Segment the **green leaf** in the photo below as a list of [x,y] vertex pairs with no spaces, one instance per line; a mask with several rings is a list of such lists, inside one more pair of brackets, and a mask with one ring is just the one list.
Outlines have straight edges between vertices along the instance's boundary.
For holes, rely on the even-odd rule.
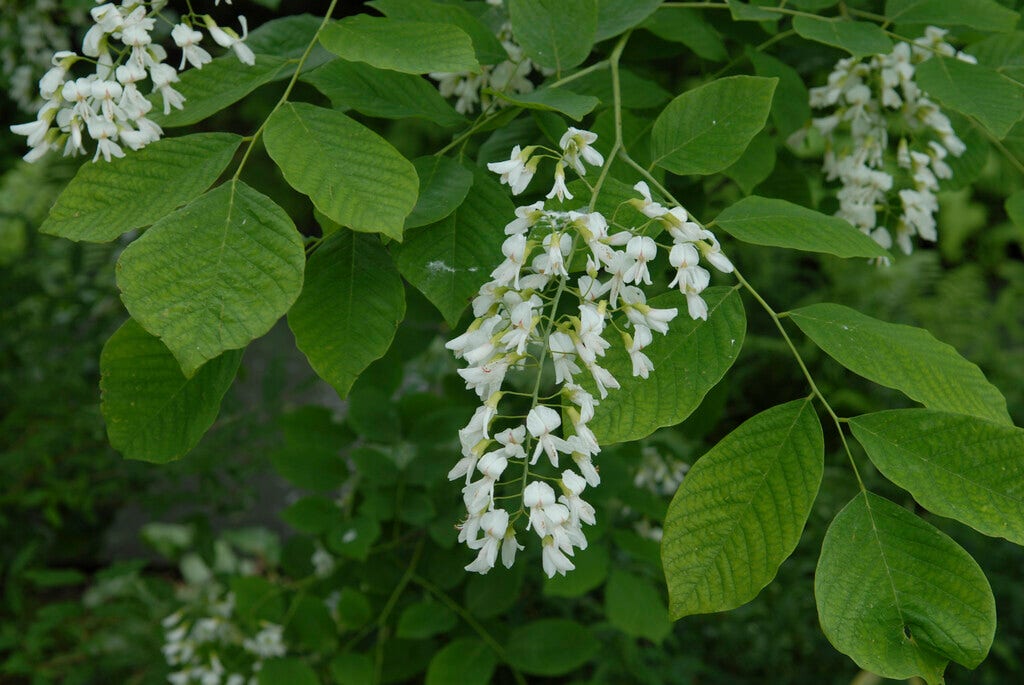
[[466,168],[450,158],[442,156],[425,156],[412,161],[419,180],[418,200],[412,212],[405,220],[405,229],[420,227],[439,221],[454,212],[464,201],[473,183],[473,173]]
[[297,531],[311,535],[320,535],[335,525],[343,514],[335,502],[324,496],[307,496],[295,502],[282,511],[280,515],[282,519]]
[[423,21],[454,25],[461,29],[471,38],[477,58],[481,64],[496,64],[508,59],[508,54],[492,30],[465,8],[459,5],[439,3],[428,0],[375,0],[367,4],[377,9],[391,19]]
[[678,175],[716,173],[732,165],[741,155],[755,135],[763,128],[771,108],[772,96],[778,79],[748,76],[735,76],[716,80],[676,97],[662,112],[655,122],[652,133],[652,153],[656,164]]
[[1013,33],[990,36],[976,43],[971,44],[967,52],[975,57],[980,65],[993,68],[1003,75],[1011,78],[1020,83],[1024,83],[1024,31],[1017,31]]
[[450,685],[454,683],[461,685],[489,685],[496,666],[496,658],[492,650],[482,641],[476,638],[460,638],[447,644],[433,656],[427,670],[425,685]]
[[295,336],[297,346],[306,356],[312,368],[344,398],[355,380],[371,363],[385,354],[405,313],[404,287],[388,253],[377,238],[340,230],[326,240],[310,258],[302,291],[288,315],[288,323]]
[[[655,368],[648,379],[632,377],[632,362],[620,343],[614,343],[606,356],[604,365],[621,384],[621,388],[610,392],[597,408],[590,426],[602,445],[641,439],[661,427],[676,425],[696,409],[708,391],[718,383],[735,360],[743,344],[746,321],[741,299],[736,289],[713,287],[704,291],[703,295],[708,307],[708,321],[690,320],[685,298],[678,290],[652,298],[648,304],[656,308],[677,308],[679,313],[666,336],[659,336],[645,351]],[[613,330],[609,335],[619,336]]]
[[590,544],[586,550],[578,550],[572,561],[576,568],[564,576],[559,575],[543,580],[543,595],[549,597],[563,597],[570,598],[581,597],[601,586],[607,578],[611,561],[607,545],[602,544]]
[[363,62],[375,67],[413,74],[423,74],[431,72],[480,72],[480,66],[476,59],[471,38],[457,26],[443,23],[400,20],[362,15],[357,15],[340,20],[325,27],[320,36],[321,43],[330,51],[348,61]]
[[616,570],[611,575],[605,589],[605,614],[612,625],[628,635],[649,640],[657,644],[661,643],[672,630],[667,611],[659,593],[650,582],[627,572]]
[[40,229],[42,233],[75,240],[106,242],[113,240],[126,231],[151,224],[181,205],[190,201],[206,190],[215,181],[230,162],[241,141],[241,136],[225,133],[200,133],[176,138],[164,138],[142,149],[107,163],[86,163],[81,166],[75,176],[60,195]]
[[380,536],[381,531],[379,523],[374,519],[358,517],[345,522],[335,529],[329,532],[324,541],[329,551],[359,561],[365,561],[374,543]]
[[695,10],[676,8],[664,8],[659,10],[642,23],[642,27],[664,40],[681,43],[689,48],[699,57],[713,61],[723,61],[729,58],[722,37],[716,29],[707,22],[702,14]]
[[286,611],[284,597],[280,587],[266,579],[258,576],[234,576],[229,579],[230,590],[235,596],[235,617],[249,626],[255,627],[260,621],[280,622]]
[[277,421],[277,426],[284,438],[284,444],[270,453],[271,461],[278,474],[299,488],[322,492],[339,487],[349,475],[345,460],[340,453],[341,447],[352,442],[354,436],[342,425],[335,421],[330,409],[322,406],[306,405],[280,416]]
[[768,21],[772,22],[777,21],[782,17],[781,13],[769,11],[754,4],[744,3],[737,0],[726,0],[731,16],[734,21]]
[[837,304],[821,303],[791,311],[788,316],[818,346],[849,370],[873,382],[898,390],[929,408],[975,416],[1006,425],[1012,425],[1002,393],[989,383],[979,368],[959,355],[954,348],[936,339],[926,330],[909,326],[884,322]]
[[961,113],[975,118],[998,139],[1004,138],[1024,113],[1024,87],[1005,77],[994,69],[964,62],[954,58],[934,57],[917,66],[916,78],[921,89],[940,103]]
[[403,119],[409,117],[420,117],[444,127],[455,127],[465,123],[465,118],[457,113],[445,100],[431,83],[418,76],[373,67],[363,63],[335,59],[301,76],[301,80],[311,84],[330,99],[333,106],[340,110],[353,109],[368,116],[391,119]]
[[994,600],[988,582],[976,562],[952,539],[908,511],[872,493],[861,492],[835,517],[826,534],[815,576],[815,592],[821,628],[833,645],[864,669],[888,678],[903,679],[921,675],[932,685],[943,683],[942,674],[949,659],[973,669],[984,659],[992,642],[996,620]]
[[546,111],[554,111],[564,114],[574,120],[579,121],[601,103],[598,98],[588,95],[582,95],[563,88],[540,88],[529,93],[517,94],[510,94],[494,91],[489,91],[492,95],[513,105],[526,109]]
[[775,576],[780,565],[796,548],[822,479],[824,446],[821,427],[809,398],[776,406],[748,419],[695,463],[674,497],[666,514],[661,552],[669,591],[671,616],[675,619],[690,615],[733,609],[753,599]]
[[719,214],[714,223],[736,238],[748,243],[832,254],[841,257],[886,257],[890,254],[871,238],[842,219],[826,215],[786,201],[755,196],[750,196],[732,205]]
[[602,41],[620,34],[639,25],[653,13],[657,10],[662,0],[597,0],[597,18],[595,38],[595,42]]
[[886,33],[878,26],[872,23],[852,21],[840,19],[800,15],[793,18],[793,27],[797,34],[806,39],[843,49],[855,57],[864,57],[879,54],[887,54],[893,50],[893,43]]
[[780,136],[784,138],[801,128],[811,120],[808,90],[798,72],[790,66],[765,53],[748,48],[746,52],[758,76],[779,78],[779,80],[772,103],[771,116]]
[[301,290],[305,258],[302,241],[289,216],[273,201],[239,181],[230,180],[159,221],[122,253],[117,265],[117,283],[127,310],[146,330],[160,337],[181,365],[185,375],[191,377],[203,364],[228,350],[240,348],[264,334],[290,307]]
[[[670,99],[670,94],[656,82],[643,78],[624,68],[620,68],[619,72],[621,100],[625,109],[647,109],[660,106]],[[568,89],[580,94],[593,96],[606,105],[613,103],[613,86],[610,71],[605,68],[586,74],[564,85],[559,89]]]
[[514,37],[529,57],[540,66],[554,69],[559,74],[582,63],[589,55],[596,37],[598,12],[596,0],[508,0],[508,7]]
[[363,654],[346,652],[337,655],[331,660],[330,667],[331,674],[334,679],[334,685],[372,685],[374,676],[374,661],[370,656]]
[[101,407],[111,445],[128,458],[161,463],[180,458],[194,447],[216,419],[222,398],[234,380],[242,355],[241,351],[228,352],[212,361],[190,379],[186,379],[174,357],[160,341],[145,331],[134,320],[128,319],[104,345],[100,359]]
[[179,82],[171,85],[185,97],[184,108],[165,112],[162,98],[158,92],[148,97],[154,106],[148,117],[162,127],[169,128],[186,126],[199,122],[240,100],[258,87],[276,79],[291,64],[285,57],[257,55],[253,66],[242,64],[233,53],[212,60],[201,69],[188,69],[181,74]]
[[423,601],[409,606],[403,611],[398,620],[396,631],[396,636],[403,639],[425,639],[441,633],[449,632],[457,624],[457,618],[451,610],[444,606],[432,601]]
[[751,193],[755,187],[770,176],[776,164],[776,143],[770,135],[763,131],[755,137],[739,159],[722,173],[733,179],[745,194]]
[[415,205],[418,182],[414,166],[383,138],[341,113],[303,103],[285,103],[268,119],[264,138],[268,152],[278,165],[290,185],[309,196],[319,211],[338,223],[363,232],[379,232],[401,241],[404,221]]
[[1011,221],[1020,229],[1024,230],[1024,190],[1019,190],[1005,199],[1004,207],[1006,212]]
[[1001,32],[1013,30],[1019,19],[1019,14],[1001,5],[994,0],[971,0],[969,10],[965,11],[963,0],[886,0],[885,15],[890,23],[909,24],[929,24],[941,26],[967,26],[981,30]]
[[921,505],[936,514],[956,519],[987,535],[1005,538],[1024,546],[1024,474],[1019,466],[1024,452],[1024,430],[967,416],[923,409],[907,409],[873,413],[850,419],[851,428],[872,461],[887,478],[910,492]]
[[291,685],[320,685],[320,681],[312,668],[297,658],[274,658],[264,661],[258,675],[258,685],[280,685],[284,683]]
[[541,619],[518,627],[510,635],[507,642],[507,657],[511,665],[530,675],[555,676],[566,674],[590,661],[599,651],[601,645],[589,630],[579,623],[565,619]]
[[410,232],[402,245],[392,246],[396,264],[401,274],[436,306],[450,326],[455,326],[467,305],[501,260],[501,246],[505,238],[503,227],[514,218],[514,208],[506,193],[487,171],[474,166],[474,184],[466,199],[455,212],[439,222]]

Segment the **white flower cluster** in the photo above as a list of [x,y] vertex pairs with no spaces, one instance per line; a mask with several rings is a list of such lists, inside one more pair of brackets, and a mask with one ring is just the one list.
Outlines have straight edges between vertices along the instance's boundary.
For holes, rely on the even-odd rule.
[[[724,272],[733,270],[712,234],[690,221],[682,207],[668,209],[653,200],[646,183],[635,186],[640,197],[628,201],[649,219],[639,227],[612,226],[600,212],[547,210],[542,201],[516,209],[516,218],[505,227],[504,258],[472,303],[475,319],[467,331],[446,345],[469,365],[458,372],[483,403],[459,434],[463,456],[448,475],[451,480],[466,478],[462,493],[468,516],[460,527],[459,539],[479,554],[465,569],[486,574],[495,564],[500,550],[503,563],[510,568],[519,549],[515,526],[521,521],[541,539],[543,568],[548,577],[573,569],[572,554],[588,545],[581,524],[595,524],[595,509],[581,497],[586,488],[601,483],[593,458],[602,450],[588,424],[600,402],[620,383],[601,362],[611,344],[602,334],[611,323],[632,360],[632,375],[647,378],[654,366],[643,350],[653,342],[654,333],[666,334],[678,310],[649,307],[641,285],[652,285],[649,267],[660,247],[651,235],[667,229],[673,240],[668,259],[677,272],[672,284],[686,294],[690,316],[707,319],[707,307],[700,295],[711,275],[698,263],[701,257]],[[535,155],[539,147],[515,148],[509,160],[488,165],[517,195],[525,189],[543,156],[555,158],[554,186],[547,197],[572,198],[564,180],[566,166],[585,175],[585,164],[602,165],[603,157],[591,146],[597,135],[570,127],[560,142],[560,150]],[[537,372],[533,394],[501,390],[510,372],[529,369]],[[579,470],[563,469],[558,477],[541,475],[537,464],[543,454],[555,470],[565,457]],[[541,396],[541,383],[549,359],[557,389]],[[509,464],[521,465],[522,474],[502,482]],[[511,512],[497,503],[502,500],[518,501],[518,508]],[[615,314],[624,314],[628,322],[623,328],[612,322]],[[500,486],[513,490],[511,495],[495,495]]]
[[[823,134],[826,144],[823,168],[829,180],[839,179],[842,186],[838,193],[840,208],[837,214],[870,235],[883,247],[890,248],[894,238],[884,223],[896,218],[895,241],[907,255],[913,250],[911,238],[916,235],[927,241],[935,241],[938,180],[952,178],[952,171],[944,160],[948,154],[959,156],[965,151],[965,145],[953,130],[949,120],[914,82],[915,66],[935,55],[950,56],[972,63],[974,58],[956,50],[944,40],[945,30],[929,26],[925,35],[912,43],[900,42],[888,55],[877,55],[863,61],[852,58],[840,60],[829,77],[827,85],[810,89],[810,105],[815,108],[834,108],[830,114],[813,120],[811,124]],[[889,209],[887,195],[895,187],[899,188],[900,208],[898,219]],[[894,166],[891,157],[889,129],[900,131]]]
[[77,7],[64,7],[55,0],[34,0],[22,2],[15,0],[5,0],[0,17],[0,88],[23,112],[37,110],[40,104],[37,83],[38,79],[50,66],[50,59],[55,49],[65,50],[70,48],[68,27],[78,25],[85,21],[86,12]]
[[[287,648],[283,640],[283,627],[266,621],[254,636],[248,636],[231,620],[234,609],[234,597],[230,593],[223,601],[212,603],[208,608],[209,615],[194,620],[186,618],[184,610],[179,610],[161,621],[165,632],[165,643],[162,650],[167,664],[176,669],[167,678],[172,685],[185,685],[196,683],[202,685],[255,685],[264,660],[287,655]],[[230,672],[221,659],[224,654],[230,651],[247,655],[248,673]]]
[[[124,156],[123,146],[136,150],[161,138],[162,128],[146,117],[153,105],[140,90],[140,84],[149,79],[153,93],[161,93],[165,115],[173,108],[183,109],[184,97],[171,85],[179,80],[178,71],[184,69],[187,62],[198,68],[211,61],[211,55],[199,45],[204,36],[197,27],[201,21],[216,43],[233,49],[243,64],[255,64],[255,55],[243,42],[248,33],[245,17],[239,17],[243,32],[241,36],[229,28],[220,28],[209,15],[187,15],[171,31],[171,36],[183,54],[178,68],[166,63],[167,51],[151,37],[159,11],[167,0],[122,0],[121,4],[99,4],[90,11],[94,23],[84,37],[81,55],[68,51],[57,52],[52,58],[52,67],[39,82],[39,93],[44,101],[34,122],[10,126],[13,133],[26,136],[30,151],[23,157],[27,161],[35,161],[51,150],[62,150],[65,157],[86,153],[85,135],[95,141],[97,145],[93,160]],[[93,72],[76,78],[71,72],[78,63],[93,65]]]
[[[462,72],[433,72],[428,75],[438,83],[438,90],[444,98],[455,97],[455,110],[463,115],[473,112],[479,104],[483,110],[493,106],[505,106],[501,99],[493,99],[486,91],[490,90],[510,94],[528,93],[533,91],[534,85],[529,77],[536,69],[542,73],[549,72],[536,66],[524,53],[521,47],[514,41],[510,22],[506,19],[496,34],[507,54],[507,59],[495,65],[482,65],[480,73]],[[502,5],[501,0],[488,0],[488,4],[501,11]]]

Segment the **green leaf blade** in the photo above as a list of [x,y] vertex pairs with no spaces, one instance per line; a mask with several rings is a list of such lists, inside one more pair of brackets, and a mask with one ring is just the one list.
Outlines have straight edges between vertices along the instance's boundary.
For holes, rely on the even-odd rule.
[[885,15],[890,23],[911,24],[930,24],[940,26],[966,26],[986,31],[1004,32],[1013,30],[1020,18],[1019,14],[1001,5],[994,0],[972,0],[969,11],[965,11],[964,3],[960,0],[886,0]]
[[612,391],[596,408],[594,418],[589,425],[602,445],[641,439],[659,428],[678,424],[695,410],[708,392],[718,383],[734,362],[742,347],[746,329],[745,313],[739,293],[731,288],[713,287],[704,291],[703,296],[708,306],[708,321],[694,321],[688,318],[685,297],[676,291],[652,298],[648,304],[657,308],[677,308],[681,314],[672,322],[667,336],[659,336],[645,351],[656,368],[647,379],[632,377],[632,363],[621,345],[612,345],[603,364],[621,384],[620,389]]
[[473,167],[474,184],[464,202],[450,215],[438,222],[410,232],[403,244],[394,246],[393,252],[399,272],[436,306],[450,326],[454,327],[468,304],[501,260],[501,246],[505,238],[503,227],[514,218],[514,207],[501,186],[483,169]]
[[413,164],[419,179],[419,189],[417,202],[412,212],[405,220],[405,229],[420,227],[442,220],[456,210],[466,198],[473,183],[473,176],[472,172],[450,158],[442,156],[427,156],[414,159]]
[[863,57],[881,54],[887,54],[893,50],[893,42],[879,26],[866,22],[851,21],[839,19],[800,15],[793,18],[793,28],[801,37],[845,50],[855,57]]
[[960,356],[954,348],[936,339],[926,330],[909,326],[884,322],[837,304],[821,303],[791,311],[788,316],[811,340],[843,366],[866,379],[900,391],[928,408],[970,415],[1006,425],[1012,425],[1002,393],[990,384],[978,367]]
[[561,88],[540,88],[529,93],[517,94],[509,94],[497,92],[492,93],[497,97],[509,103],[523,108],[544,111],[555,111],[566,115],[576,121],[580,121],[584,116],[594,110],[601,102],[594,96],[580,94]]
[[653,158],[656,164],[678,175],[696,174],[707,175],[721,171],[732,165],[742,154],[750,142],[765,125],[778,79],[747,76],[735,76],[716,80],[676,97],[659,115],[653,127],[651,141]]
[[856,496],[835,518],[826,534],[815,576],[815,593],[822,630],[835,647],[852,658],[862,668],[896,680],[922,675],[931,685],[942,683],[942,673],[950,659],[972,669],[985,658],[995,633],[995,604],[989,584],[976,562],[952,539],[906,510],[872,493],[864,492]]
[[223,397],[233,381],[242,357],[242,351],[230,351],[208,363],[191,379],[185,378],[175,358],[157,338],[149,334],[130,318],[114,334],[103,347],[100,359],[101,407],[111,445],[127,458],[160,463],[176,460],[192,450],[215,420]]
[[287,213],[269,199],[241,182],[232,180],[205,194],[155,224],[123,252],[117,264],[117,283],[127,310],[148,331],[160,337],[180,363],[186,376],[191,377],[202,365],[227,350],[238,349],[266,333],[294,302],[301,288],[305,258],[301,239]]
[[768,409],[745,422],[694,464],[668,507],[662,544],[662,558],[669,589],[672,618],[732,609],[752,600],[775,576],[780,565],[795,549],[818,491],[823,471],[824,446],[821,427],[810,400],[799,400]]
[[916,78],[922,90],[945,106],[978,120],[991,134],[1000,139],[1005,138],[1015,124],[1024,114],[1024,87],[1007,78],[994,69],[974,64],[970,64],[957,59],[936,56],[917,66]]
[[555,676],[566,674],[590,661],[600,649],[600,643],[589,630],[579,623],[565,619],[542,619],[518,627],[509,636],[507,644],[508,662],[528,675]]
[[200,133],[174,138],[165,138],[129,155],[105,164],[83,164],[75,176],[58,198],[48,217],[40,228],[41,232],[77,241],[109,242],[129,230],[149,225],[201,194],[217,179],[230,162],[241,141],[241,136],[225,133]]
[[463,685],[487,685],[490,681],[497,664],[494,653],[484,642],[475,638],[460,638],[447,644],[434,655],[428,667],[425,681],[426,685],[447,685],[451,683],[459,683]]
[[414,166],[383,138],[341,113],[304,103],[286,103],[268,119],[265,134],[267,151],[278,165],[290,185],[310,197],[317,209],[334,221],[358,231],[382,233],[401,241],[404,222],[415,205],[419,183]]
[[420,117],[444,127],[455,127],[465,123],[465,118],[457,113],[428,81],[414,75],[383,69],[379,69],[363,63],[335,59],[301,76],[302,80],[312,85],[329,98],[333,106],[338,110],[352,109],[368,116],[391,119],[400,119],[408,117]]
[[355,380],[372,362],[385,354],[405,313],[404,287],[389,254],[375,237],[339,231],[326,240],[311,257],[306,268],[302,292],[288,314],[288,323],[295,336],[297,345],[318,375],[333,386],[341,398],[345,397]]
[[1024,545],[1024,470],[1020,467],[1024,456],[1024,430],[962,415],[923,409],[906,409],[885,411],[852,418],[850,424],[855,437],[864,447],[872,461],[887,478],[910,492],[920,504],[934,513],[956,519],[987,535],[1005,538],[1019,545]]
[[432,72],[480,72],[470,36],[456,26],[443,23],[414,21],[358,15],[329,24],[321,33],[320,42],[330,51],[348,61],[363,62],[375,67],[413,74],[424,74]]
[[714,223],[737,239],[754,244],[832,254],[841,257],[857,257],[870,258],[890,256],[888,252],[871,238],[840,218],[826,215],[782,200],[751,196],[731,205],[720,213]]
[[179,81],[172,86],[185,97],[184,109],[171,109],[169,113],[165,113],[161,96],[157,93],[148,97],[155,104],[149,118],[162,127],[169,128],[187,126],[201,121],[242,99],[257,88],[278,78],[291,62],[287,58],[257,54],[254,66],[243,64],[233,53],[215,59],[200,69],[189,69],[182,73]]
[[598,10],[596,0],[509,0],[508,6],[510,19],[514,36],[526,54],[539,65],[553,69],[560,73],[579,65],[589,56],[597,32]]
[[666,608],[659,593],[650,582],[635,575],[617,570],[611,574],[605,589],[605,612],[611,624],[628,635],[649,640],[659,645],[671,633],[672,627]]

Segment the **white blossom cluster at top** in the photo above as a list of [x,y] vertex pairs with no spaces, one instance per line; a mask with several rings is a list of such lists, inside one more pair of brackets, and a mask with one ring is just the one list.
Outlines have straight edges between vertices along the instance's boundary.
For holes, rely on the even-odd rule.
[[[974,58],[956,50],[944,40],[945,30],[929,26],[924,36],[911,43],[899,42],[891,53],[862,60],[851,58],[840,60],[828,78],[828,85],[810,89],[810,105],[819,109],[833,108],[829,115],[813,119],[812,125],[823,134],[826,144],[823,168],[829,180],[838,179],[842,186],[838,193],[839,215],[873,237],[882,247],[890,248],[894,240],[906,255],[913,250],[912,236],[935,242],[938,180],[952,178],[952,170],[944,160],[948,155],[961,156],[966,148],[937,104],[930,100],[914,81],[916,66],[938,54],[974,63]],[[890,210],[887,196],[894,187],[899,188],[900,212]],[[892,158],[892,139],[896,139],[895,165]]]
[[51,67],[50,60],[55,50],[66,50],[71,47],[68,27],[83,24],[87,13],[78,7],[64,7],[56,0],[4,0],[3,10],[0,14],[0,89],[6,89],[6,95],[25,112],[37,110],[40,105],[37,82],[40,75]]
[[185,610],[179,610],[162,620],[165,635],[162,650],[166,662],[174,669],[167,677],[171,685],[257,685],[259,672],[264,660],[285,656],[288,650],[283,638],[283,626],[265,621],[255,635],[248,635],[233,620],[235,605],[233,594],[228,593],[223,599],[211,602],[206,608],[206,615],[193,618],[188,617]]
[[[488,90],[512,95],[532,92],[535,84],[528,78],[535,70],[545,75],[553,72],[539,67],[526,57],[521,47],[514,41],[511,24],[506,15],[496,35],[507,54],[507,59],[495,65],[482,65],[480,73],[462,72],[433,72],[428,75],[438,82],[438,89],[443,98],[455,97],[455,110],[462,114],[472,113],[480,105],[481,109],[505,106],[501,99],[493,99]],[[486,0],[497,11],[504,12],[502,0]]]
[[[547,210],[543,201],[519,208],[505,229],[504,258],[472,303],[475,321],[446,346],[468,365],[458,372],[483,403],[459,434],[463,456],[449,473],[450,480],[465,478],[463,498],[467,514],[458,538],[479,554],[465,569],[485,573],[494,567],[500,550],[503,563],[510,568],[519,549],[517,529],[531,530],[541,539],[543,571],[550,577],[573,569],[573,551],[588,546],[581,524],[595,524],[595,509],[582,498],[586,488],[598,486],[601,478],[593,460],[602,449],[589,426],[597,407],[620,382],[601,363],[612,343],[603,334],[611,326],[631,359],[633,376],[646,378],[655,367],[643,350],[653,342],[655,333],[667,334],[678,309],[650,307],[642,286],[653,284],[649,266],[663,248],[676,272],[671,284],[686,295],[690,317],[706,319],[709,313],[701,294],[710,281],[710,273],[700,265],[701,259],[726,272],[733,270],[713,234],[690,220],[682,207],[666,208],[654,200],[646,183],[636,183],[637,198],[627,201],[648,219],[643,225],[629,227],[614,225],[600,212]],[[565,181],[566,166],[585,176],[586,165],[601,166],[604,158],[593,146],[596,134],[569,127],[556,150],[515,146],[509,160],[487,165],[517,194],[525,190],[543,157],[555,159],[554,183],[547,198],[573,199]],[[536,374],[532,394],[503,389],[508,375],[531,370]],[[541,384],[549,364],[556,386],[548,392]],[[667,229],[673,244],[660,246],[655,238]],[[542,455],[558,475],[543,475]],[[521,467],[514,476],[505,474],[511,464]],[[613,320],[623,314],[626,323]]]
[[[245,16],[240,16],[241,36],[229,28],[222,28],[208,15],[187,14],[171,29],[171,37],[183,54],[178,68],[165,62],[168,52],[151,38],[159,11],[166,5],[166,0],[123,0],[120,5],[98,1],[90,13],[94,23],[84,37],[81,54],[62,50],[52,56],[52,67],[39,82],[39,93],[44,102],[34,121],[9,127],[14,133],[26,136],[30,150],[23,159],[34,162],[51,150],[61,150],[64,156],[86,154],[86,136],[97,143],[93,160],[125,156],[122,146],[137,150],[159,139],[164,131],[147,116],[153,105],[139,88],[148,79],[154,92],[161,95],[165,115],[173,108],[183,109],[184,97],[173,86],[187,63],[199,69],[213,58],[200,44],[205,36],[199,28],[201,22],[216,43],[226,48],[232,48],[244,64],[255,64],[255,55],[243,42],[247,35]],[[80,64],[89,64],[93,73],[77,77],[71,72]]]

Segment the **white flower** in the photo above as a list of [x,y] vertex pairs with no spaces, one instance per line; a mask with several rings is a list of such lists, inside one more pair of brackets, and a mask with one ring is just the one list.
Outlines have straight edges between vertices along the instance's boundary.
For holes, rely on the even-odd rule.
[[531,435],[538,441],[530,462],[532,464],[536,463],[542,451],[547,455],[553,466],[558,466],[558,451],[568,453],[570,451],[565,440],[550,433],[561,425],[561,419],[558,413],[549,407],[543,405],[539,405],[532,408],[527,416],[527,428]]
[[542,556],[542,561],[544,572],[549,578],[553,578],[556,573],[560,574],[564,576],[567,572],[575,569],[575,566],[556,544],[553,538],[548,538],[543,541]]
[[652,238],[645,236],[634,236],[627,242],[625,250],[627,255],[636,260],[624,274],[624,281],[638,284],[642,282],[648,285],[652,284],[647,264],[657,256],[657,245]]
[[198,69],[212,61],[211,55],[204,49],[198,45],[203,40],[203,34],[185,23],[175,25],[171,32],[172,38],[177,46],[182,49],[182,58],[178,69],[185,68],[186,61]]
[[539,158],[531,159],[535,146],[529,146],[523,150],[517,144],[512,150],[510,159],[502,162],[493,162],[486,164],[489,170],[500,175],[500,183],[509,185],[513,195],[521,194],[526,188],[536,171]]
[[554,177],[555,181],[551,191],[545,196],[549,199],[557,196],[560,202],[564,202],[565,199],[571,199],[574,197],[567,188],[565,182],[565,174],[563,162],[559,161],[556,165]]
[[591,165],[598,167],[603,165],[604,161],[603,156],[590,145],[597,140],[597,135],[589,131],[569,127],[558,143],[563,152],[563,158],[581,177],[587,173],[580,158]]
[[540,481],[533,481],[525,487],[523,494],[523,506],[530,510],[527,529],[534,528],[538,535],[546,535],[549,527],[549,521],[544,512],[545,508],[553,506],[556,500],[554,491],[547,483]]
[[239,21],[244,34],[240,37],[231,29],[221,29],[212,18],[206,15],[205,20],[206,26],[212,38],[220,46],[233,49],[241,62],[250,66],[255,65],[255,56],[252,50],[243,43],[248,34],[246,17],[239,15]]
[[631,202],[641,213],[650,218],[659,218],[670,212],[659,203],[653,201],[649,187],[647,183],[643,181],[639,181],[632,187],[642,195],[642,200],[631,200]]
[[579,497],[587,485],[586,480],[569,469],[562,472],[562,484],[567,492],[558,499],[568,508],[572,525],[578,527],[581,521],[591,525],[596,525],[596,513],[594,507]]
[[[509,519],[507,511],[501,509],[495,509],[484,514],[480,525],[485,535],[483,542],[478,542],[479,548],[479,554],[473,562],[466,566],[465,570],[483,574],[493,568],[497,559],[499,546],[505,539]],[[507,562],[506,567],[511,565]]]
[[531,205],[519,207],[515,210],[516,219],[509,223],[505,228],[506,235],[510,235],[522,233],[526,233],[531,227],[537,223],[544,214],[544,201],[539,201]]
[[157,64],[150,67],[150,77],[153,83],[153,92],[160,91],[164,104],[164,115],[170,114],[171,108],[183,109],[185,98],[169,84],[180,81],[176,71],[172,66],[164,64]]
[[637,327],[632,337],[631,344],[627,350],[630,356],[633,368],[632,372],[634,376],[638,376],[646,379],[654,369],[653,362],[641,351],[652,342],[652,335],[649,328],[645,327]]

